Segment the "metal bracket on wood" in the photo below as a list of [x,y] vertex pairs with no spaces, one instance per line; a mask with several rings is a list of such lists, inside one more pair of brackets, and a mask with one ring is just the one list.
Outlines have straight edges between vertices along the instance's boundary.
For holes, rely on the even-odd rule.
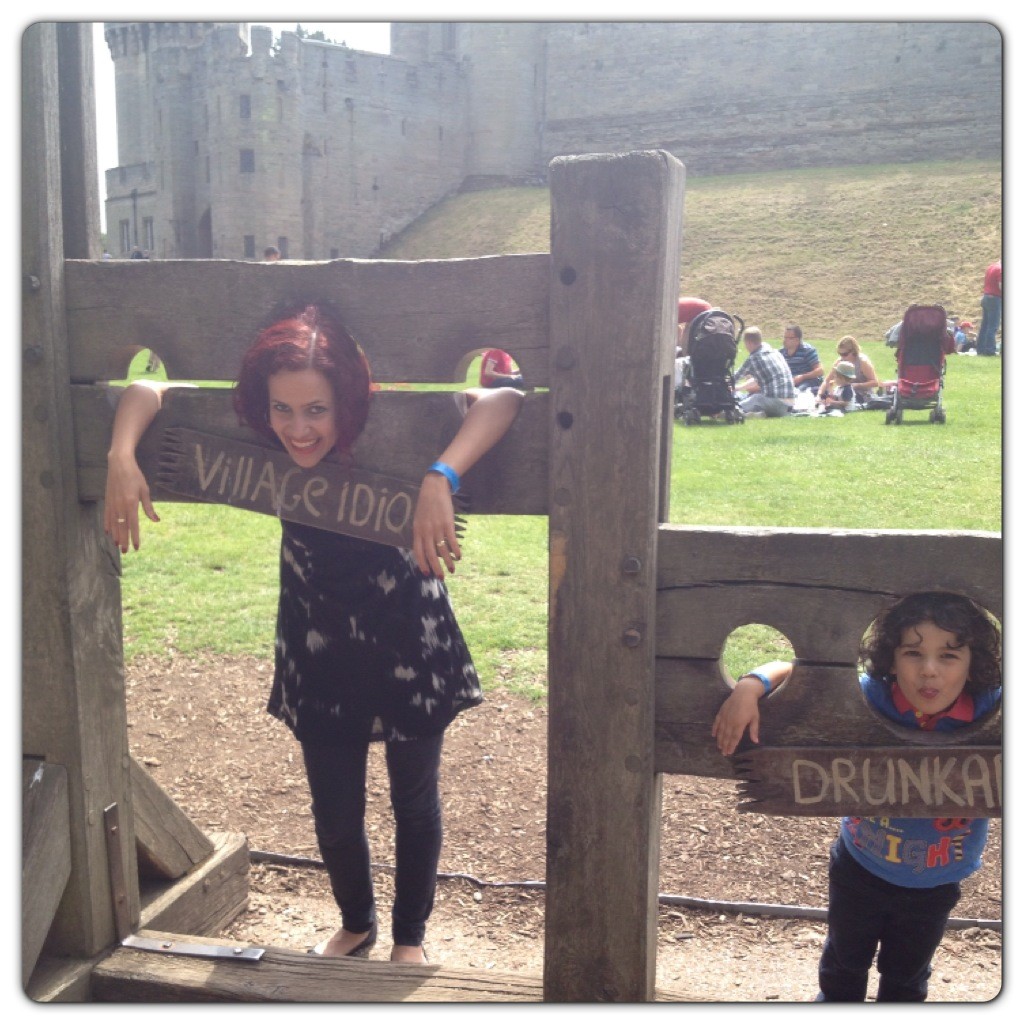
[[265,949],[257,947],[224,946],[213,944],[183,942],[157,938],[143,937],[132,934],[121,854],[119,812],[118,806],[115,802],[104,809],[105,832],[116,935],[121,946],[152,952],[165,953],[212,959],[259,961],[265,953]]
[[104,809],[105,840],[106,844],[115,929],[118,940],[122,940],[131,932],[131,927],[121,851],[119,813],[118,805],[114,803]]
[[265,949],[258,947],[221,946],[212,944],[191,943],[144,937],[132,934],[121,940],[121,946],[152,952],[167,953],[212,959],[258,961],[264,956]]

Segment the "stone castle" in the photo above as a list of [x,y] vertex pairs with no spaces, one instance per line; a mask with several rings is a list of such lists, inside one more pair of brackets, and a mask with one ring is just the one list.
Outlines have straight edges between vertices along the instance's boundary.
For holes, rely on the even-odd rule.
[[137,246],[160,258],[260,259],[265,246],[277,245],[286,259],[369,257],[441,199],[461,189],[544,181],[548,161],[558,155],[660,148],[677,155],[691,176],[807,167],[1002,156],[1003,46],[998,28],[982,22],[897,22],[393,23],[389,56],[283,34],[275,50],[270,28],[234,23],[105,23],[105,36],[115,67],[119,165],[106,171],[108,246],[118,256]]

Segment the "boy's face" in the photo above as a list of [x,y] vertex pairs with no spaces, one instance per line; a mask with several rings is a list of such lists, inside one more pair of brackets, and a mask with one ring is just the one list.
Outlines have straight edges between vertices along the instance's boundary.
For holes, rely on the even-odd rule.
[[922,622],[904,630],[894,658],[894,669],[898,687],[913,708],[924,714],[933,714],[949,708],[962,693],[968,679],[971,660],[970,648],[966,645],[958,645],[956,635],[929,622]]

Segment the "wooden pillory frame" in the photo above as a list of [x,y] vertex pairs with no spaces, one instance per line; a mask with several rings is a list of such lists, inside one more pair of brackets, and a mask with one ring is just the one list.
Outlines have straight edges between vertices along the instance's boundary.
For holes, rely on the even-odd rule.
[[[710,722],[727,691],[719,660],[728,633],[747,622],[766,622],[789,637],[799,661],[791,681],[765,703],[760,748],[745,764],[756,809],[785,813],[999,814],[999,715],[957,735],[957,747],[895,730],[869,713],[856,687],[856,644],[884,599],[894,591],[947,587],[966,591],[1001,617],[1001,542],[998,535],[816,530],[701,529],[666,525],[672,417],[671,387],[684,183],[684,166],[661,151],[558,159],[551,166],[551,253],[412,263],[356,260],[270,265],[224,261],[99,261],[90,26],[70,23],[32,25],[23,43],[23,753],[24,757],[23,980],[34,999],[427,1000],[648,1000],[654,998],[661,774],[736,777],[710,741]],[[548,856],[544,979],[312,958],[294,951],[217,949],[208,960],[215,935],[246,905],[248,853],[244,835],[204,835],[130,755],[126,723],[118,556],[103,536],[100,511],[114,399],[103,381],[122,377],[135,351],[153,348],[176,379],[231,379],[256,322],[276,299],[294,292],[333,295],[367,350],[378,381],[460,380],[471,352],[493,345],[511,351],[533,388],[511,433],[465,480],[476,513],[548,515],[550,524]],[[458,426],[450,394],[379,393],[356,457],[370,470],[416,480]],[[252,441],[235,423],[225,389],[171,393],[139,453],[151,480],[163,430],[180,426]],[[879,780],[882,803],[863,797],[857,779]],[[902,781],[886,791],[886,769]]]

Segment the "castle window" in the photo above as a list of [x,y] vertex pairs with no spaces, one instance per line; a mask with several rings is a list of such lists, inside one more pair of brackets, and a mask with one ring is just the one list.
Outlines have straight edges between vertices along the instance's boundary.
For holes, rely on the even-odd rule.
[[288,250],[288,238],[280,235],[277,240],[277,247],[280,253],[280,259],[289,259]]
[[143,238],[144,248],[152,253],[155,248],[154,225],[154,221],[153,217],[143,217]]
[[239,152],[240,159],[239,168],[241,173],[251,173],[255,172],[255,152],[251,149],[241,149]]
[[241,94],[239,97],[239,117],[243,120],[249,120],[251,117],[251,97],[247,94]]
[[256,253],[255,235],[245,235],[243,241],[243,254],[245,259],[255,259]]
[[121,253],[128,253],[132,247],[132,243],[130,229],[130,221],[126,219],[119,220],[119,232]]

